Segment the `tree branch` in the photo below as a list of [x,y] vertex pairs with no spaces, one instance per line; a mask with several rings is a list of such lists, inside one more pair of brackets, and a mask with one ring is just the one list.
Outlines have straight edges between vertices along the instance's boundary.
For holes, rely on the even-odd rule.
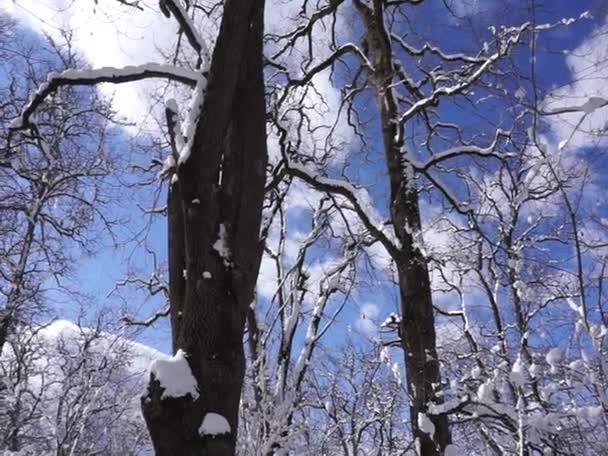
[[128,66],[121,68],[104,67],[91,70],[83,70],[69,69],[59,73],[54,72],[49,74],[46,82],[40,85],[37,91],[31,96],[29,101],[23,109],[20,116],[13,121],[10,127],[11,131],[25,129],[31,126],[30,118],[47,97],[63,86],[90,86],[105,82],[110,83],[123,83],[155,78],[163,78],[185,84],[194,87],[203,76],[191,71],[176,67],[154,63],[149,63],[138,66]]

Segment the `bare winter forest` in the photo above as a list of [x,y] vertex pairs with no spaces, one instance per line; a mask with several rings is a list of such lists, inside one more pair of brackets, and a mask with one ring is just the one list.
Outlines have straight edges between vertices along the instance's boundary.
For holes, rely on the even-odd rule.
[[0,0],[0,456],[315,456],[608,455],[608,61],[608,3],[599,0]]

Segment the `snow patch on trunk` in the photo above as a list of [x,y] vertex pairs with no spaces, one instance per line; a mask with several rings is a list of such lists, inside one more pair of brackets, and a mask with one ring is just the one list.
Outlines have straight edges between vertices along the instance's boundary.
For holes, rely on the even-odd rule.
[[434,438],[435,430],[435,426],[426,414],[422,413],[418,413],[418,425],[421,431],[429,435],[432,440]]
[[151,363],[149,369],[150,375],[153,375],[155,380],[159,381],[160,385],[164,390],[161,399],[172,397],[176,398],[190,395],[194,401],[199,398],[199,392],[197,382],[192,373],[186,357],[186,353],[180,349],[175,355],[167,360],[156,360]]
[[231,432],[231,428],[229,423],[225,417],[219,414],[210,412],[206,414],[200,427],[199,428],[199,435],[203,436],[207,435],[214,436],[223,434],[227,434]]
[[213,243],[213,248],[219,255],[224,261],[224,265],[227,267],[231,267],[231,252],[229,247],[227,230],[225,224],[221,223],[219,227],[218,237],[214,244]]

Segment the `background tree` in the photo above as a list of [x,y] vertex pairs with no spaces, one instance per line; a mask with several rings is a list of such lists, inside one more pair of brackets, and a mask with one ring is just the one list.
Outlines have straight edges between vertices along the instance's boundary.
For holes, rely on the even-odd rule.
[[[452,218],[485,234],[488,221],[478,219],[476,210],[484,210],[469,198],[477,170],[485,175],[513,156],[522,156],[526,150],[524,130],[531,125],[535,109],[521,102],[525,95],[516,85],[527,71],[511,61],[535,41],[536,35],[572,23],[575,19],[554,20],[539,24],[534,14],[516,26],[489,27],[478,44],[472,34],[453,32],[448,42],[443,35],[416,26],[425,14],[437,14],[437,9],[427,2],[338,2],[317,5],[313,12],[307,10],[293,28],[270,37],[272,55],[270,64],[275,72],[277,105],[273,121],[283,156],[276,168],[303,180],[318,191],[346,199],[355,215],[395,264],[401,303],[399,340],[405,354],[409,398],[412,403],[410,425],[421,454],[440,454],[449,449],[448,413],[440,407],[448,390],[440,375],[441,357],[437,355],[435,308],[432,297],[430,267],[434,261],[425,244],[423,220],[433,219],[419,208],[422,195],[441,207],[445,218]],[[300,93],[315,90],[320,75],[329,72],[341,91],[340,109],[332,119],[346,116],[362,153],[354,162],[375,169],[368,163],[383,152],[382,161],[387,173],[382,184],[371,181],[353,165],[331,160],[330,151],[319,154],[301,139],[310,129],[309,108],[296,105]],[[521,335],[528,334],[518,293],[512,292]],[[511,282],[517,287],[514,250],[508,246]],[[452,120],[459,115],[467,119],[472,109],[481,120],[472,125]],[[356,30],[355,38],[341,26],[340,18],[348,17]],[[465,337],[471,337],[466,314],[456,313],[465,322]],[[297,68],[288,62],[296,54],[304,55]],[[503,227],[508,237],[512,241],[514,226]],[[491,113],[485,102],[506,113]],[[388,220],[381,223],[376,215],[385,213]],[[382,137],[382,152],[373,142]],[[515,433],[522,427],[520,422],[508,432]],[[375,101],[376,111],[370,114],[369,105]],[[510,111],[514,98],[520,108]],[[375,195],[377,211],[370,207]],[[327,126],[328,135],[334,135],[334,129]],[[513,87],[514,97],[504,87]],[[370,188],[378,188],[370,199]],[[535,55],[527,55],[533,63]]]
[[114,116],[112,110],[93,93],[66,87],[41,105],[31,129],[27,133],[10,134],[9,123],[17,116],[32,87],[39,85],[47,73],[83,65],[70,48],[69,40],[64,47],[50,41],[47,50],[39,49],[39,43],[25,40],[15,24],[5,18],[6,23],[1,36],[3,57],[1,93],[4,101],[0,106],[0,252],[0,295],[2,299],[0,311],[0,351],[6,342],[14,325],[32,321],[44,308],[44,282],[53,279],[58,289],[65,286],[70,273],[74,272],[75,256],[82,252],[92,253],[96,246],[93,233],[101,228],[112,232],[114,221],[105,214],[106,207],[112,196],[109,177],[113,169],[113,158],[107,147],[114,135],[109,129]]
[[134,454],[150,450],[144,425],[137,413],[137,394],[145,383],[142,375],[148,362],[159,354],[116,334],[116,328],[109,328],[100,318],[95,324],[85,327],[62,320],[34,328],[18,325],[19,332],[10,339],[0,359],[0,371],[6,388],[0,392],[2,407],[0,414],[1,434],[0,449],[7,454],[33,455],[40,454],[73,455],[93,455],[102,453],[111,455]]

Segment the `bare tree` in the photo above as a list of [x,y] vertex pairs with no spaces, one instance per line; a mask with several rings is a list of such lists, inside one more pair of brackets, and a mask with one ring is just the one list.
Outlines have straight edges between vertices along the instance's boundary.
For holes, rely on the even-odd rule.
[[[153,95],[163,106],[167,157],[131,165],[147,179],[134,185],[150,190],[155,207],[143,210],[148,216],[168,218],[168,282],[162,258],[146,245],[154,270],[146,279],[136,271],[117,284],[117,290],[132,286],[163,299],[162,308],[142,322],[127,316],[126,323],[148,326],[170,315],[174,357],[155,360],[141,405],[156,454],[395,454],[452,455],[457,451],[497,454],[603,454],[606,450],[607,341],[605,212],[591,208],[588,196],[597,182],[586,156],[577,163],[567,154],[582,133],[600,139],[606,131],[587,121],[608,106],[604,95],[587,94],[581,103],[562,101],[579,89],[551,91],[534,66],[537,60],[555,54],[540,37],[577,19],[538,21],[534,1],[510,27],[498,17],[481,30],[472,25],[452,28],[448,37],[429,28],[428,16],[459,13],[454,2],[339,0],[272,4],[285,15],[263,35],[264,1],[216,2],[161,0],[159,10],[179,25],[175,49],[163,49],[163,62],[125,68],[78,70],[71,62],[41,83],[39,70],[29,78],[38,89],[31,98],[7,84],[9,104],[1,105],[4,125],[17,116],[0,147],[0,247],[0,273],[7,279],[6,334],[15,333],[44,303],[39,288],[50,272],[60,279],[71,262],[62,242],[70,238],[88,250],[90,217],[100,205],[73,182],[84,179],[61,168],[60,183],[54,181],[57,155],[76,156],[52,138],[64,140],[71,109],[55,109],[71,93],[76,100],[85,86],[156,79],[167,89]],[[62,346],[64,356],[86,367],[84,373],[68,361],[53,439],[29,437],[62,453],[112,451],[115,445],[84,447],[109,416],[89,399],[103,389],[94,378],[103,370],[85,350],[81,356]],[[335,322],[366,288],[379,268],[393,288],[400,311],[388,319],[370,351],[361,340],[343,349],[333,342],[344,339]],[[10,429],[23,429],[43,416],[36,397],[13,381],[19,369],[2,386],[16,398]],[[317,192],[305,216],[289,213],[298,184]],[[565,118],[574,131],[558,144],[552,144],[552,121]],[[388,346],[402,349],[407,378],[400,384],[398,363],[388,360]],[[253,297],[260,266],[273,272],[274,284],[262,283]],[[46,208],[62,197],[83,203],[66,204],[54,219]],[[14,448],[24,446],[22,430],[2,437]],[[91,165],[92,172],[112,170],[106,160]],[[91,135],[104,135],[100,124],[86,123]],[[167,91],[189,101],[184,107],[166,96]],[[49,185],[59,191],[45,200],[37,192],[50,192]],[[4,336],[0,333],[17,351],[19,338]],[[120,2],[128,8],[142,8],[139,2]],[[95,115],[113,113],[95,104]],[[266,121],[269,125],[270,155],[266,146]],[[156,206],[166,190],[166,207]]]
[[370,352],[362,351],[353,341],[349,341],[337,351],[326,350],[317,366],[310,384],[307,405],[310,409],[307,414],[309,418],[308,431],[309,444],[317,454],[339,454],[347,456],[391,454],[397,456],[413,451],[413,442],[409,434],[403,432],[402,420],[408,414],[405,391],[406,387],[394,374],[386,350],[376,346]]
[[[471,128],[454,122],[448,111],[461,112],[460,104],[478,107],[488,99],[500,99],[504,106],[511,106],[514,98],[504,88],[522,73],[510,63],[511,57],[537,34],[571,23],[574,19],[537,24],[533,18],[516,26],[490,27],[481,43],[464,40],[461,52],[443,51],[441,41],[419,29],[412,18],[435,12],[427,2],[366,2],[353,0],[306,5],[292,29],[268,37],[272,53],[269,64],[275,73],[277,106],[274,110],[273,124],[281,150],[282,160],[275,169],[301,179],[320,192],[344,198],[369,235],[382,246],[395,265],[401,305],[399,340],[405,355],[412,434],[420,454],[444,454],[451,442],[447,413],[430,413],[444,401],[446,383],[441,377],[436,342],[436,319],[431,287],[432,258],[427,250],[423,232],[422,194],[443,205],[445,211],[475,227],[479,222],[467,196],[472,191],[467,178],[472,174],[467,167],[492,168],[523,150],[518,147],[521,118],[532,112],[529,105],[515,114],[496,116]],[[335,137],[335,126],[341,117],[346,118],[357,144],[366,155],[357,159],[372,161],[375,140],[381,135],[385,179],[379,187],[387,196],[387,200],[375,206],[356,167],[331,162],[331,149],[320,155],[302,139],[312,131],[310,117],[313,110],[300,102],[299,93],[318,90],[319,75],[328,74],[341,89],[339,111],[324,124],[329,136]],[[355,40],[339,26],[346,19],[363,32]],[[295,54],[302,56],[300,65],[295,67],[288,61]],[[372,101],[376,109],[371,115],[368,107]],[[386,221],[380,220],[386,207]],[[370,117],[376,128],[370,128]]]
[[[340,216],[340,211],[329,198],[321,198],[312,212],[310,232],[295,239],[287,231],[286,227],[289,210],[283,207],[283,197],[289,190],[289,183],[276,190],[278,197],[268,210],[274,217],[268,217],[264,231],[267,270],[272,270],[263,280],[272,282],[272,296],[259,295],[248,317],[248,342],[250,361],[246,394],[242,402],[243,430],[241,445],[243,454],[269,455],[305,451],[306,446],[301,433],[307,422],[302,422],[307,401],[309,380],[316,364],[316,354],[322,345],[323,337],[332,332],[332,326],[342,313],[355,281],[357,259],[366,240],[362,238],[359,245],[340,235],[335,219]],[[319,248],[326,253],[321,259],[314,258]]]
[[[103,82],[119,83],[152,78],[162,78],[193,86],[191,101],[183,131],[180,127],[179,111],[174,101],[166,102],[167,125],[174,148],[167,162],[171,185],[168,197],[169,266],[172,334],[175,356],[187,353],[186,372],[196,380],[187,391],[173,392],[175,375],[162,369],[160,363],[152,365],[149,390],[142,400],[142,408],[157,455],[233,454],[238,424],[238,410],[245,365],[242,342],[246,313],[252,298],[262,251],[259,235],[266,166],[265,106],[262,67],[263,1],[226,2],[212,56],[191,19],[188,3],[172,0],[159,2],[161,11],[178,22],[181,31],[197,56],[194,70],[168,65],[150,64],[138,67],[84,71],[73,70],[50,75],[23,109],[13,130],[32,131],[38,127],[33,115],[44,101],[59,89],[66,86],[94,85]],[[216,421],[211,427],[205,426],[207,419]],[[217,419],[222,426],[217,430]]]
[[0,449],[25,455],[48,454],[63,456],[79,454],[86,455],[106,454],[110,455],[135,454],[147,447],[146,428],[137,413],[137,392],[145,382],[141,368],[145,363],[140,358],[150,358],[152,354],[142,350],[122,336],[112,334],[99,318],[96,327],[84,327],[62,320],[42,326],[28,327],[20,325],[18,335],[11,338],[0,360],[0,372],[5,380],[5,389],[0,394],[3,404],[0,420],[2,431]]
[[89,91],[66,87],[39,107],[36,120],[27,132],[10,132],[9,125],[27,99],[30,86],[41,84],[42,76],[50,71],[59,71],[83,64],[72,51],[69,40],[65,46],[49,41],[47,51],[21,42],[15,29],[8,23],[1,36],[5,57],[2,68],[3,84],[0,88],[4,100],[0,108],[0,352],[16,324],[29,322],[44,309],[44,281],[53,279],[61,288],[74,270],[76,251],[93,253],[96,246],[94,232],[101,228],[112,231],[113,221],[106,216],[105,209],[111,198],[107,179],[113,168],[112,156],[107,149],[113,113],[107,104]]
[[[361,139],[364,129],[357,113],[357,104],[367,89],[373,91],[377,109],[377,122],[382,133],[387,180],[390,231],[374,218],[360,192],[351,182],[325,177],[298,157],[298,144],[284,126],[286,118],[276,118],[276,124],[281,140],[284,167],[288,173],[302,179],[318,190],[345,198],[370,234],[385,249],[396,265],[401,299],[401,339],[407,367],[408,394],[412,403],[410,422],[422,454],[442,454],[451,441],[446,416],[425,416],[429,404],[440,400],[439,390],[442,384],[435,344],[435,325],[428,264],[421,242],[421,220],[417,183],[420,176],[436,187],[459,210],[464,211],[433,173],[446,162],[467,155],[486,157],[500,157],[499,149],[509,133],[500,129],[485,135],[480,133],[469,139],[464,139],[459,127],[440,121],[435,107],[444,100],[462,97],[485,76],[492,73],[497,64],[519,43],[530,24],[506,29],[495,35],[493,47],[470,53],[449,54],[432,44],[407,43],[402,36],[407,31],[406,10],[416,7],[406,2],[339,2],[333,2],[310,15],[307,24],[276,38],[278,49],[275,55],[277,72],[285,78],[286,89],[278,103],[289,103],[289,91],[313,84],[316,75],[339,64],[345,64],[350,82],[344,89],[342,107]],[[297,46],[298,40],[311,39],[316,25],[327,24],[339,9],[349,9],[353,18],[364,31],[361,44],[337,42],[340,36],[334,25],[330,27],[332,38],[329,55],[316,56],[314,45],[304,60],[302,76],[292,75],[280,63],[281,57]],[[409,126],[413,128],[418,119],[422,119],[426,127],[427,158],[421,161],[407,147],[418,147],[405,142]],[[440,149],[448,135],[462,145]],[[327,167],[320,172],[329,174],[331,168]]]

